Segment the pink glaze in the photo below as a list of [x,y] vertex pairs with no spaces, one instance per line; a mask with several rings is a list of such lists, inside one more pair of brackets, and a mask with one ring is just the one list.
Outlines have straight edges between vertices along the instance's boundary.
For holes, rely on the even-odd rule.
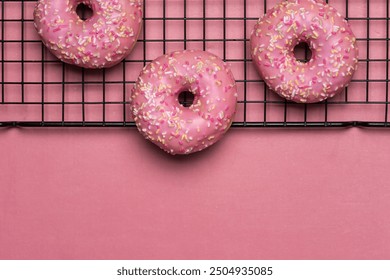
[[[45,45],[54,55],[64,62],[86,68],[105,68],[114,66],[124,59],[132,50],[136,42],[141,29],[142,15],[142,0],[39,0],[35,7],[34,16],[35,26]],[[82,3],[92,8],[93,13],[92,17],[84,21],[80,19],[76,12],[76,7]]]
[[[355,37],[347,21],[331,6],[320,0],[290,0],[282,2],[267,12],[265,16],[259,20],[255,27],[251,37],[252,58],[261,76],[270,88],[284,98],[299,103],[314,103],[323,101],[341,92],[350,82],[358,64],[358,51]],[[299,62],[294,55],[294,48],[301,42],[307,42],[312,52],[312,59],[307,63]]]
[[[148,139],[170,154],[188,154],[200,151],[216,143],[230,127],[235,113],[238,95],[235,80],[229,67],[218,57],[208,52],[191,50],[175,52],[159,57],[144,68],[137,81],[131,96],[131,110],[139,131]],[[194,94],[194,104],[187,108],[181,105],[178,100],[179,93],[188,91]]]

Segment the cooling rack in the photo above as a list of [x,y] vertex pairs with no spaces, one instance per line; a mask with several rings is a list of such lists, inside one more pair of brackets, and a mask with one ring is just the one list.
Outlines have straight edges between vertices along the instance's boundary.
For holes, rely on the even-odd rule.
[[[116,67],[105,70],[84,70],[61,63],[44,48],[33,27],[33,8],[36,1],[30,0],[19,1],[11,0],[1,0],[1,61],[0,126],[7,127],[105,127],[134,126],[129,110],[129,94],[138,74],[146,64],[162,54],[175,50],[188,49],[198,49],[207,50],[218,55],[230,64],[236,78],[240,94],[236,117],[232,126],[239,127],[348,127],[352,126],[389,127],[389,0],[336,0],[326,1],[338,9],[349,21],[357,37],[359,49],[359,68],[349,88],[332,100],[314,105],[303,105],[287,102],[271,92],[257,74],[252,64],[248,41],[252,28],[259,17],[277,2],[272,0],[144,0],[144,23],[142,33],[132,54]],[[302,46],[297,51],[297,58],[304,60],[308,58],[309,51]],[[185,96],[181,103],[188,104]]]

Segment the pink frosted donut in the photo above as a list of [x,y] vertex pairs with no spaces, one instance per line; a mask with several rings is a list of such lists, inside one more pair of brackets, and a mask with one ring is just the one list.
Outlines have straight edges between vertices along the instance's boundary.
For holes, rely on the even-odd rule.
[[[41,37],[44,44],[54,55],[64,62],[86,68],[106,68],[114,66],[124,59],[132,50],[136,42],[141,29],[142,15],[142,0],[39,0],[35,6],[34,15],[34,21],[36,29]],[[93,12],[93,16],[86,20],[83,20],[77,15],[76,10],[79,4],[87,5]]]
[[[350,82],[358,64],[358,50],[355,37],[348,23],[333,7],[320,0],[290,0],[282,2],[267,12],[265,16],[261,18],[254,28],[251,39],[252,56],[256,67],[261,76],[270,88],[284,98],[299,103],[314,103],[323,101],[341,92]],[[312,51],[312,59],[307,63],[299,62],[294,55],[294,48],[301,42],[307,43]]]
[[[131,110],[139,131],[148,139],[170,154],[188,154],[200,151],[216,143],[231,126],[235,112],[237,101],[237,89],[234,77],[229,67],[218,57],[208,52],[191,50],[175,52],[158,58],[146,66],[142,71],[131,94]],[[178,98],[181,92],[191,92],[194,96],[194,103],[188,108],[180,104]]]

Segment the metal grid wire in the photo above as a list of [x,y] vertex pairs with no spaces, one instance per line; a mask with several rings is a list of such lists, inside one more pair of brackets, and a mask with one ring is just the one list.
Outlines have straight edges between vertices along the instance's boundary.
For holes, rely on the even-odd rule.
[[[352,126],[389,127],[389,0],[353,0],[327,0],[346,16],[357,36],[360,51],[359,72],[355,76],[350,87],[334,99],[315,105],[293,104],[282,99],[270,91],[254,70],[248,45],[250,32],[259,16],[277,2],[269,0],[144,0],[144,24],[142,33],[132,54],[119,65],[111,69],[101,70],[85,70],[61,63],[44,48],[34,29],[32,12],[36,1],[32,0],[17,1],[13,0],[1,0],[1,68],[0,126],[7,127],[17,126],[38,127],[105,127],[134,126],[128,107],[129,94],[138,74],[145,65],[159,55],[175,50],[196,48],[213,52],[230,64],[235,75],[240,92],[237,114],[233,127],[348,127]],[[353,6],[359,4],[359,8],[356,12]],[[308,50],[303,52],[307,59]]]

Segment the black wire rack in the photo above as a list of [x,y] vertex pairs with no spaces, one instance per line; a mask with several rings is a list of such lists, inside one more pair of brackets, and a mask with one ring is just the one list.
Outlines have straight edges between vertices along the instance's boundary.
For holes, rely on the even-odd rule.
[[[238,127],[389,127],[389,0],[335,0],[327,1],[345,15],[356,34],[360,51],[359,68],[349,88],[337,97],[322,103],[313,105],[295,104],[285,101],[269,90],[257,74],[253,66],[248,43],[251,30],[260,16],[278,1],[268,0],[144,0],[144,14],[143,31],[132,54],[116,67],[104,70],[85,70],[61,63],[45,49],[33,27],[33,7],[37,1],[31,0],[18,1],[12,0],[1,0],[1,60],[0,127],[135,127],[129,112],[129,94],[138,74],[146,64],[164,53],[182,49],[203,49],[214,53],[230,64],[235,76],[240,93],[236,117],[233,126]],[[306,48],[296,51],[303,61],[308,58],[309,52]]]

